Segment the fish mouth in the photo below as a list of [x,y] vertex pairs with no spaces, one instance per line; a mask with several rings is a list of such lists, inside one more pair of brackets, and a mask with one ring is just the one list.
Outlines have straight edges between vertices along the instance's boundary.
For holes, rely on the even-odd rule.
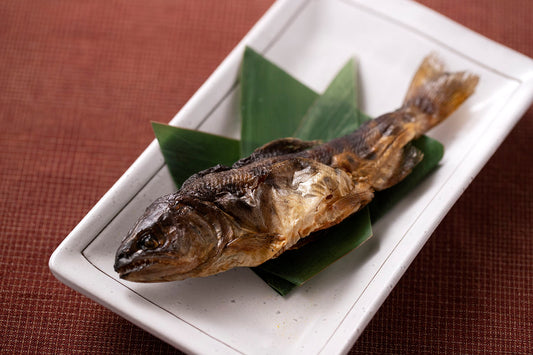
[[117,257],[115,261],[114,268],[120,278],[128,281],[148,283],[174,281],[183,280],[189,277],[198,267],[198,263],[193,263],[187,258],[182,258],[182,260],[167,256],[155,256],[154,256],[130,258],[132,257]]
[[120,278],[125,280],[137,282],[161,282],[172,281],[181,279],[180,272],[176,266],[163,260],[141,259],[132,261],[126,258],[117,258],[114,267],[115,271],[119,274]]

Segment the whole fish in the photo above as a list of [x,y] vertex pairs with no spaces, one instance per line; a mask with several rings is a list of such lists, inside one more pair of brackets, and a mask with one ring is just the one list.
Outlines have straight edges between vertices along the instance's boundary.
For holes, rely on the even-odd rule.
[[403,180],[421,160],[424,155],[410,143],[446,118],[472,94],[478,82],[478,77],[466,72],[446,73],[442,62],[433,54],[424,59],[413,79],[402,106],[395,111],[366,122],[355,132],[323,144],[291,138],[278,139],[259,148],[248,157],[240,160],[230,167],[219,165],[191,176],[177,192],[158,198],[146,210],[122,242],[117,252],[114,266],[121,278],[139,282],[160,282],[212,275],[239,266],[256,266],[279,255],[313,232],[333,226],[368,204],[376,191],[385,189]]

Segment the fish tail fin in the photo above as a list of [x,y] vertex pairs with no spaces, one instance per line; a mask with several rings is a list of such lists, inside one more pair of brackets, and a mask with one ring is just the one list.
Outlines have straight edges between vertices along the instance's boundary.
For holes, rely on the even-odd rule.
[[414,110],[423,114],[426,118],[420,125],[421,134],[430,129],[445,119],[459,107],[473,92],[479,80],[479,76],[466,72],[446,72],[443,63],[436,55],[432,53],[425,58],[419,67],[413,78],[405,98],[403,108]]

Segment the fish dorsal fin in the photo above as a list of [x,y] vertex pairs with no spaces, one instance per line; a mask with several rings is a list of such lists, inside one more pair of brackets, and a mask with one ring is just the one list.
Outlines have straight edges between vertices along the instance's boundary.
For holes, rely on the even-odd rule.
[[186,187],[196,180],[203,177],[208,174],[220,172],[225,171],[231,169],[230,167],[220,164],[217,165],[209,168],[196,173],[191,176],[182,183],[181,187],[182,189]]
[[281,138],[270,142],[258,148],[249,156],[241,159],[234,164],[232,168],[236,168],[264,159],[284,155],[296,153],[303,151],[321,144],[321,141],[306,141],[296,138]]

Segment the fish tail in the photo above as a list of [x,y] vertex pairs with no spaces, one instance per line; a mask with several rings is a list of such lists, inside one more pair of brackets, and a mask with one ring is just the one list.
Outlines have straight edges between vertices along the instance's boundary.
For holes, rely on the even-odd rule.
[[408,90],[402,107],[396,111],[377,118],[374,124],[382,134],[368,135],[376,140],[370,144],[368,137],[366,142],[379,157],[371,167],[368,175],[371,186],[377,191],[389,188],[404,179],[423,158],[423,153],[409,142],[419,137],[445,119],[453,112],[472,94],[479,80],[478,76],[465,72],[446,72],[442,61],[434,54],[430,54],[422,62],[414,76]]
[[424,114],[424,122],[421,122],[419,135],[430,129],[445,119],[459,107],[473,92],[479,80],[479,76],[466,72],[446,72],[442,61],[434,54],[430,54],[424,59],[413,78],[405,98],[403,108]]

